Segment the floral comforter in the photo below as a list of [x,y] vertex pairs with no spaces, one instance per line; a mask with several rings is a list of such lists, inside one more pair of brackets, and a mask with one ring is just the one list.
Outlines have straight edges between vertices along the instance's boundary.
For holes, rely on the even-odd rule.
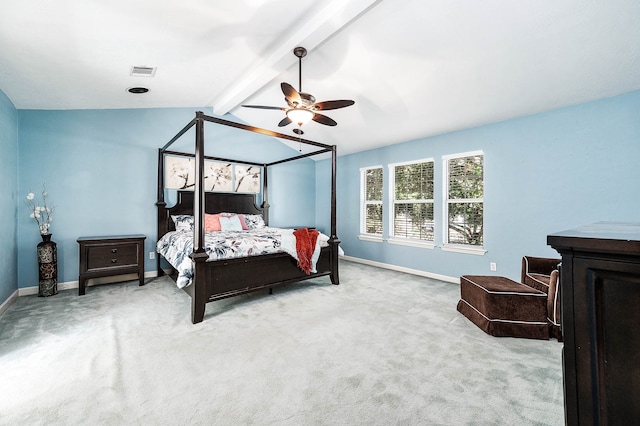
[[[295,238],[291,229],[264,227],[264,228],[242,231],[230,231],[205,233],[205,250],[209,257],[207,261],[254,256],[282,252],[288,253],[297,260]],[[189,256],[193,251],[193,231],[173,231],[164,235],[157,243],[157,252],[163,256],[178,272],[177,285],[182,288],[190,284],[193,276],[192,260]],[[328,246],[328,237],[323,234],[319,234],[312,260],[313,264],[312,272],[315,272],[315,265],[320,253],[320,248]]]

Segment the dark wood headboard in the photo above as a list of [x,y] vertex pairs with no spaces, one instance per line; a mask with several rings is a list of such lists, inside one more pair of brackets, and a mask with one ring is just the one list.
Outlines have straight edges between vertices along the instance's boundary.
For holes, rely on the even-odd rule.
[[[209,214],[213,214],[225,212],[232,213],[255,214],[263,214],[263,209],[258,207],[255,202],[256,198],[256,194],[244,193],[233,193],[205,192],[205,213]],[[172,215],[193,215],[194,199],[194,191],[178,191],[178,196],[177,203],[171,207],[159,207],[158,218],[158,239],[167,232],[175,230],[175,226],[171,218]],[[267,214],[265,216],[265,223],[268,219]]]

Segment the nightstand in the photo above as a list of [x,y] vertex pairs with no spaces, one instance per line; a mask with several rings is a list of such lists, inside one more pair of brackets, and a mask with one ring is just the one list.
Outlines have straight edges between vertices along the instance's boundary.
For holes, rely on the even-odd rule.
[[85,294],[87,279],[137,273],[139,278],[140,286],[144,285],[144,245],[145,235],[125,235],[121,236],[87,237],[78,238],[80,254],[79,259],[79,285],[78,290],[80,296]]

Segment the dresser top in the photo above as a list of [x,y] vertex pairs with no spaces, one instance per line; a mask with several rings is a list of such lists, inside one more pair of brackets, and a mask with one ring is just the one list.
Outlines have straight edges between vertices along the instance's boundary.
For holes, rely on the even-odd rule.
[[549,236],[584,238],[593,238],[608,239],[623,240],[627,241],[632,240],[640,240],[640,223],[610,222],[598,222],[593,224],[587,225],[564,231],[552,234]]
[[130,235],[123,235],[101,236],[90,236],[78,237],[77,242],[97,241],[112,240],[138,239],[146,239],[146,236],[142,234],[134,234]]
[[640,223],[624,222],[598,222],[593,224],[587,225],[564,231],[548,235],[547,239],[547,243],[556,249],[560,248],[583,249],[597,251],[617,252],[622,253],[636,254],[640,255]]

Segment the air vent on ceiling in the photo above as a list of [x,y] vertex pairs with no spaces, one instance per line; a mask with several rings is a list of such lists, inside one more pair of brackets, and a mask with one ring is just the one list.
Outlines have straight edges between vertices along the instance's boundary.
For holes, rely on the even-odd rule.
[[132,66],[131,71],[131,75],[134,76],[138,76],[153,77],[155,74],[157,68],[155,67],[139,66]]

